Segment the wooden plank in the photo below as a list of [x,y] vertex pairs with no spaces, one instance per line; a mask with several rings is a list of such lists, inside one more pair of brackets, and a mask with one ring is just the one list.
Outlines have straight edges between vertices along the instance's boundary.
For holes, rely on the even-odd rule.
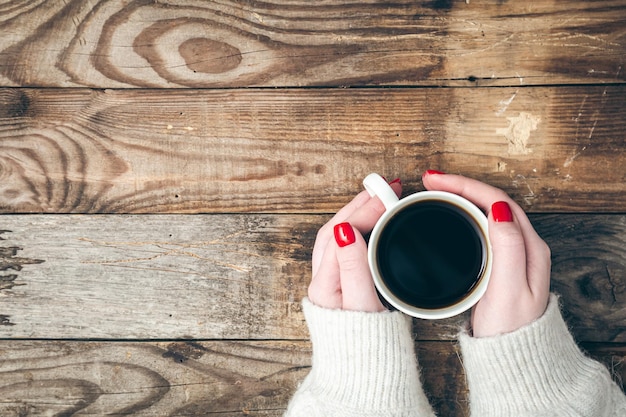
[[295,223],[278,216],[218,216],[43,216],[11,216],[2,218],[5,240],[2,245],[9,251],[8,268],[8,285],[2,291],[3,299],[0,313],[5,316],[0,337],[15,338],[63,338],[154,339],[169,338],[256,339],[278,338],[301,339],[306,333],[299,302],[306,293],[306,258],[319,218],[295,218]]
[[[553,289],[563,295],[562,300],[568,322],[576,329],[577,336],[582,340],[609,341],[613,340],[622,342],[626,341],[626,250],[626,216],[594,216],[589,218],[568,216],[566,221],[558,220],[562,215],[542,216],[538,228],[553,249],[552,257]],[[612,322],[617,324],[614,326],[606,324]]]
[[[310,370],[310,344],[306,341],[225,342],[221,341],[136,342],[0,341],[0,413],[6,417],[45,415],[78,415],[195,416],[224,415],[281,416],[298,384]],[[425,391],[438,415],[455,417],[468,416],[467,389],[459,350],[455,342],[418,342],[416,346]],[[601,344],[585,346],[592,356],[609,366],[618,384],[626,378],[626,346]]]
[[[152,216],[117,216],[17,215],[0,217],[0,270],[0,338],[97,339],[305,339],[308,333],[299,307],[310,280],[310,254],[317,230],[329,217],[325,215],[255,215]],[[532,215],[532,221],[553,251],[553,289],[563,295],[564,307],[576,337],[582,341],[626,343],[626,215]],[[436,321],[415,320],[415,331],[421,340],[452,340],[467,318],[466,314],[448,320]]]
[[485,2],[400,0],[393,2],[371,1],[358,3],[342,1],[307,2],[277,1],[269,2],[140,1],[96,1],[86,4],[79,0],[60,2],[9,2],[0,9],[0,85],[119,88],[132,87],[209,87],[339,85],[526,85],[625,81],[625,40],[626,6],[623,1],[535,1],[531,4],[491,0]]
[[263,342],[175,342],[141,343],[31,342],[2,341],[0,345],[0,413],[3,417],[61,415],[205,416],[210,415],[239,416],[243,415],[280,416],[297,385],[308,372],[310,351],[307,343],[271,341]]
[[586,87],[407,89],[343,90],[339,89],[235,90],[130,90],[114,91],[27,89],[0,89],[0,212],[95,213],[304,212],[334,212],[361,187],[360,180],[372,171],[403,179],[407,193],[421,189],[420,176],[425,169],[434,168],[479,178],[506,190],[530,211],[626,211],[626,139],[623,134],[626,117],[626,86]]

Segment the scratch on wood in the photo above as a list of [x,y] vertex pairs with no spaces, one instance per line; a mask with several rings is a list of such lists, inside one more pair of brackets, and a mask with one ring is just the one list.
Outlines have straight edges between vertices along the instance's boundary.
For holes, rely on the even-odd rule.
[[[563,165],[564,168],[570,167],[575,160],[575,159],[579,157],[582,153],[584,151],[591,145],[591,143],[587,146],[583,146],[581,150],[578,152],[576,152],[571,156],[567,158]],[[590,140],[591,138],[592,133],[593,135],[593,128],[595,128],[595,122],[589,137],[589,138]]]
[[[185,256],[208,262],[244,273],[248,273],[252,270],[212,258],[196,254],[191,250],[212,250],[211,246],[219,244],[223,245],[228,243],[217,240],[206,242],[202,242],[191,244],[185,244],[161,242],[100,242],[92,239],[80,238],[79,240],[102,246],[113,247],[119,247],[123,246],[136,247],[154,246],[159,251],[155,254],[150,256],[138,257],[131,257],[122,259],[95,261],[82,261],[83,264],[97,264],[106,265],[123,264],[139,262],[152,261],[160,258],[172,256]],[[247,256],[260,256],[251,252],[233,251],[226,251],[222,248],[215,248],[219,253],[232,252]],[[236,232],[226,238],[238,236],[242,232]],[[165,246],[173,246],[171,249]]]
[[504,114],[508,108],[515,98],[519,91],[518,89],[509,99],[500,101],[499,104],[498,110],[495,112],[496,116],[500,116]]
[[607,276],[608,281],[610,285],[610,291],[612,298],[612,300],[613,304],[617,303],[616,289],[616,285],[614,281],[610,270],[608,265],[605,265],[605,268]]
[[[588,144],[582,147],[580,151],[575,150],[572,156],[568,157],[565,161],[563,165],[564,169],[570,167],[575,160],[592,144],[592,140],[600,115],[603,110],[605,106],[604,98],[608,90],[605,88],[602,95],[603,96],[602,105],[600,108],[595,110],[592,116],[593,120],[593,123],[589,129],[587,137]],[[585,95],[579,108],[578,114],[574,121],[577,125],[576,130],[576,139],[578,142],[579,134],[579,125],[580,120],[584,113],[584,108],[587,101],[587,95]]]
[[531,206],[534,202],[537,196],[531,187],[527,179],[524,175],[518,174],[513,181],[513,185],[516,189],[521,185],[527,186],[528,192],[522,196],[526,205]]
[[578,152],[573,155],[567,158],[563,165],[564,168],[566,168],[570,166],[574,161],[581,153],[582,152]]

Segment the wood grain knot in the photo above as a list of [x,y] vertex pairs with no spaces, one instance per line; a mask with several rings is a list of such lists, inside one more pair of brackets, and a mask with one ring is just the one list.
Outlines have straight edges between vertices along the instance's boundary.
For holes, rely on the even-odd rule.
[[207,350],[201,345],[197,343],[191,342],[178,342],[176,343],[172,343],[167,346],[167,351],[162,354],[162,358],[171,358],[175,362],[179,363],[183,363],[190,359],[196,360],[202,357]]
[[203,38],[194,38],[183,42],[179,47],[180,54],[186,62],[188,67],[195,72],[211,74],[217,74],[226,72],[235,69],[242,62],[242,56],[240,50],[224,42]]
[[31,104],[31,100],[25,91],[16,89],[3,89],[0,93],[0,118],[17,118],[26,116]]
[[[153,2],[137,2],[115,12],[101,8],[85,18],[86,31],[78,33],[70,48],[70,60],[67,64],[67,71],[72,74],[72,79],[80,79],[84,75],[71,69],[86,65],[92,66],[101,74],[124,85],[151,87],[189,86],[202,87],[222,85],[224,81],[246,83],[264,73],[272,64],[273,49],[266,36],[253,33],[237,25],[238,17],[225,12],[216,12],[210,2],[204,7],[178,7],[176,11]],[[90,56],[94,58],[89,62],[83,62]]]
[[[72,416],[78,413],[85,415],[129,415],[145,409],[162,400],[170,390],[170,384],[159,373],[145,367],[121,362],[89,361],[81,361],[74,364],[63,362],[64,358],[60,357],[48,367],[38,367],[34,365],[26,370],[11,369],[0,371],[0,415],[41,415]],[[128,381],[133,381],[139,389],[128,389]],[[11,413],[17,409],[24,410],[26,414]]]
[[15,118],[19,116],[21,120],[11,134],[0,137],[0,212],[35,211],[98,211],[96,207],[78,209],[91,189],[100,194],[111,187],[111,182],[129,169],[125,161],[111,149],[111,141],[103,138],[96,129],[83,127],[87,120],[98,120],[107,116],[98,106],[97,98],[93,101],[81,102],[82,94],[78,94],[78,106],[70,110],[74,102],[69,97],[64,104],[64,112],[71,117],[60,124],[32,121],[40,117],[45,118],[46,111],[54,111],[55,105],[51,105],[46,97],[28,92],[15,92],[9,89],[0,90],[0,123],[15,123]]

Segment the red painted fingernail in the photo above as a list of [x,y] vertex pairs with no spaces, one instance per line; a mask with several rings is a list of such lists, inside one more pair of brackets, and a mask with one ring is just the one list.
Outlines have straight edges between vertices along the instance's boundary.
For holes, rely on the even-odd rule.
[[493,218],[495,222],[513,222],[513,215],[510,207],[508,203],[503,201],[500,201],[493,204],[491,208]]
[[425,176],[428,175],[440,175],[445,174],[444,172],[436,170],[428,169],[430,170],[425,171],[423,175]]
[[389,181],[389,185],[399,183],[397,184],[401,184],[401,179],[399,178],[397,178],[395,179],[390,182]]
[[346,222],[338,224],[334,227],[334,233],[335,239],[339,247],[344,247],[349,245],[355,242],[356,238],[354,230],[350,224]]

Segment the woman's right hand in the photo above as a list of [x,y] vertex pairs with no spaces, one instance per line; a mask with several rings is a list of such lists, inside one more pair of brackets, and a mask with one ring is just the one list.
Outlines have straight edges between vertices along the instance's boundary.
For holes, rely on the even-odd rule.
[[532,322],[542,316],[546,309],[549,297],[551,260],[549,247],[538,235],[521,207],[517,204],[503,191],[479,181],[456,175],[450,175],[430,170],[421,177],[427,190],[439,190],[457,194],[473,202],[488,215],[489,225],[489,232],[493,253],[493,268],[488,288],[485,294],[472,310],[471,324],[474,337],[485,337],[514,331]]
[[[385,211],[385,207],[378,197],[371,197],[367,191],[363,191],[345,206],[327,223],[318,232],[312,255],[312,279],[308,291],[308,298],[312,303],[324,308],[369,312],[377,312],[385,310],[377,294],[367,261],[367,247],[363,236],[371,231],[378,220]],[[390,185],[398,197],[401,193],[401,183],[398,179],[391,182]]]

